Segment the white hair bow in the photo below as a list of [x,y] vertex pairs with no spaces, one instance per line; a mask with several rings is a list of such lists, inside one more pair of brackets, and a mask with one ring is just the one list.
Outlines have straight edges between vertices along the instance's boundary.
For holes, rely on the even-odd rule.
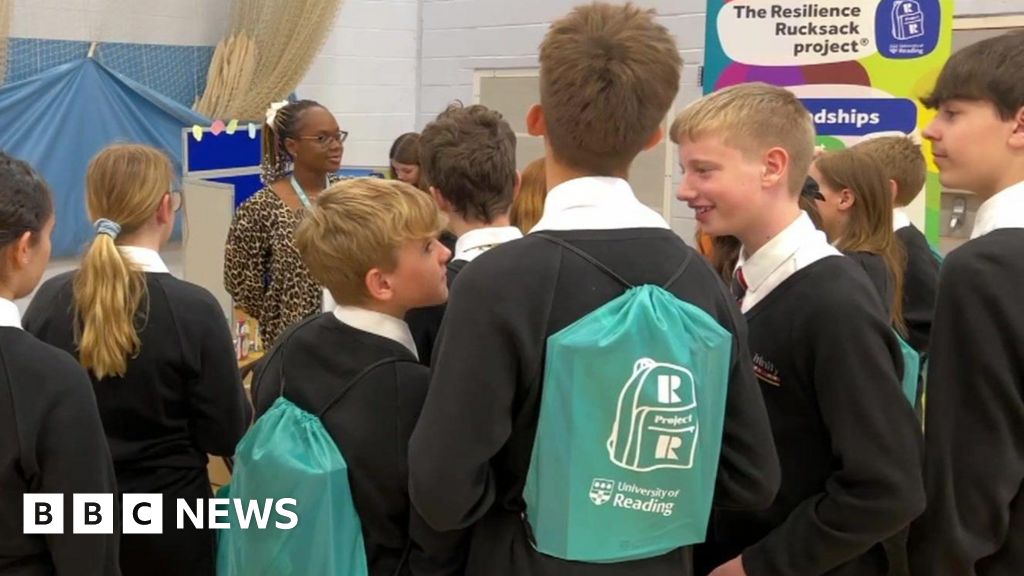
[[266,113],[266,122],[272,129],[276,129],[276,125],[275,122],[278,111],[290,103],[286,100],[283,101],[272,103]]

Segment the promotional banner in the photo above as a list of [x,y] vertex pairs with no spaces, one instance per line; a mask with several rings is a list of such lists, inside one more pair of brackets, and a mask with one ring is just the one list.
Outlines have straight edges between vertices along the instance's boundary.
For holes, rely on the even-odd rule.
[[[737,0],[708,0],[703,88],[706,93],[739,83],[758,81],[786,87],[799,96],[814,118],[819,144],[832,149],[850,146],[866,136],[903,133],[922,141],[921,132],[935,114],[922,106],[918,100],[930,91],[951,50],[953,0]],[[934,244],[938,239],[941,188],[927,141],[923,144],[929,168],[923,212],[910,210],[920,226],[924,220],[926,235]]]

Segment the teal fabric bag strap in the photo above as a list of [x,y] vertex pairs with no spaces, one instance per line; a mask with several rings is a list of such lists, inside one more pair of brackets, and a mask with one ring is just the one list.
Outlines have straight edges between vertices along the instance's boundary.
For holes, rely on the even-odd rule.
[[[349,381],[325,407],[315,415],[321,419],[325,413],[339,402],[352,388],[356,384],[372,371],[386,364],[401,362],[397,357],[389,357],[374,363],[361,371]],[[286,383],[284,372],[286,349],[293,335],[305,325],[319,318],[318,315],[301,322],[272,353],[267,359],[268,366],[274,357],[279,356],[281,361],[278,367],[279,386],[278,397],[283,397]],[[263,373],[261,373],[257,381],[253,386],[253,397],[262,383]]]
[[317,417],[322,419],[324,415],[340,401],[350,390],[370,373],[379,368],[385,365],[401,362],[399,359],[393,357],[380,360],[372,364],[361,371],[349,381],[323,409],[317,413]]
[[[278,393],[278,397],[282,397],[284,392],[283,357],[283,352],[288,342],[297,330],[303,326],[317,319],[317,315],[304,320],[296,326],[278,346],[274,347],[268,356],[258,361],[264,366],[269,366],[275,357],[282,356],[281,363],[278,372],[280,383]],[[250,394],[254,404],[258,394],[258,392],[263,383],[263,379],[267,371],[266,369],[258,369],[255,375]]]

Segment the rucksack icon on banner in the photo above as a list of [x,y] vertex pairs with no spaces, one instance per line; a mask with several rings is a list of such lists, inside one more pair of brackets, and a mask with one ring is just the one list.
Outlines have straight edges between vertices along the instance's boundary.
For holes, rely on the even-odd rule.
[[924,14],[917,0],[896,0],[893,5],[892,12],[892,36],[898,40],[908,40],[924,36],[925,34],[924,23]]

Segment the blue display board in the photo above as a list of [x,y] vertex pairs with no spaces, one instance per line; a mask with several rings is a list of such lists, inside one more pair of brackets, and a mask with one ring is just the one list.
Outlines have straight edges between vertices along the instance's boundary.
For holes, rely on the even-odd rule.
[[[260,179],[261,145],[261,127],[255,128],[252,137],[246,124],[241,124],[232,135],[224,131],[214,135],[208,127],[203,129],[203,134],[201,140],[196,140],[190,128],[182,131],[183,154],[182,163],[184,176],[233,185],[235,189],[235,208],[264,187]],[[380,168],[360,167],[343,167],[337,174],[342,177],[350,178],[363,177],[385,177]]]
[[255,138],[251,138],[247,130],[240,127],[234,134],[220,133],[215,135],[205,130],[202,141],[196,141],[189,131],[185,135],[185,159],[187,163],[184,167],[185,173],[220,170],[227,170],[258,167],[261,160],[261,138],[260,129],[255,130]]

